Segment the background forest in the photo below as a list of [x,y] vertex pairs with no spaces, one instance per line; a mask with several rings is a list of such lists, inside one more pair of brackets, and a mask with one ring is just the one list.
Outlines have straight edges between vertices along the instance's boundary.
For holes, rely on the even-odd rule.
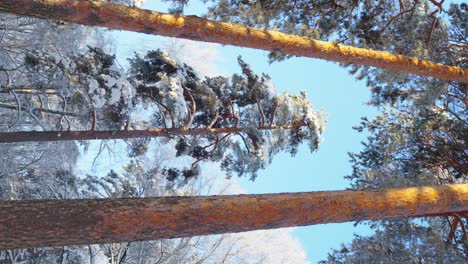
[[[318,151],[325,130],[326,114],[314,108],[305,92],[294,93],[278,92],[269,75],[257,71],[239,56],[236,61],[238,69],[236,74],[219,73],[193,62],[176,41],[156,48],[132,48],[139,53],[122,52],[119,32],[0,13],[0,131],[133,130],[152,128],[226,128],[228,133],[185,136],[167,134],[163,137],[119,140],[14,143],[0,144],[0,195],[3,200],[138,197],[177,195],[199,195],[242,192],[234,179],[238,177],[254,181],[270,163],[283,158],[285,153],[296,155],[306,146],[311,152]],[[353,172],[346,176],[350,189],[361,189],[458,183],[466,183],[468,170],[467,84],[459,83],[359,66],[340,65],[358,80],[363,80],[370,91],[369,105],[374,108],[375,116],[365,117],[353,129],[366,135],[360,151],[349,154]],[[463,68],[468,68],[468,7],[466,3],[454,4],[430,0],[380,1],[262,1],[212,0],[199,5],[199,12],[212,19],[283,31],[307,37],[417,57]],[[286,229],[214,236],[81,246],[0,251],[0,263],[307,263],[305,252],[297,252],[298,243]],[[352,242],[331,251],[320,263],[465,263],[468,256],[468,243],[465,228],[466,216],[365,221],[369,235],[357,235]],[[171,12],[184,13],[191,1],[169,1]],[[282,54],[271,53],[265,59],[275,64],[294,59]],[[144,1],[114,1],[122,4],[140,6]]]

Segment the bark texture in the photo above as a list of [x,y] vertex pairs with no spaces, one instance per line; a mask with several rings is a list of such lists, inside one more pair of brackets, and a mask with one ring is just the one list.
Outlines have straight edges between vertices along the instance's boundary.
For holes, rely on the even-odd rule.
[[169,238],[248,231],[253,230],[328,223],[402,217],[412,217],[424,215],[435,215],[468,210],[468,184],[460,184],[432,187],[419,187],[358,191],[336,191],[251,195],[180,197],[142,198],[86,200],[52,200],[0,201],[0,248],[5,249],[82,244],[102,243]]
[[382,52],[314,40],[270,30],[262,30],[235,24],[216,22],[192,16],[173,15],[119,5],[105,2],[74,0],[0,0],[0,11],[41,18],[68,21],[91,26],[98,26],[165,36],[225,44],[280,52],[293,55],[317,58],[339,62],[378,67],[387,70],[404,72],[443,79],[468,83],[468,70],[456,67],[448,66],[414,58]]
[[[52,141],[81,140],[115,139],[141,138],[162,137],[169,137],[175,135],[183,136],[184,135],[204,135],[212,133],[217,134],[238,133],[243,132],[246,128],[236,127],[231,127],[229,128],[197,128],[193,129],[179,128],[173,128],[163,129],[157,128],[145,130],[117,130],[97,131],[93,130],[81,131],[32,131],[6,132],[0,133],[0,143],[25,142]],[[302,126],[260,126],[256,128],[259,130],[290,129],[296,129]]]

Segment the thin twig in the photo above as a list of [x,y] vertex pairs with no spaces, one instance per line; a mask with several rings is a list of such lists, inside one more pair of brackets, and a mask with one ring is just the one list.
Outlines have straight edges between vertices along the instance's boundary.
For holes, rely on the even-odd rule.
[[21,117],[21,110],[22,108],[21,103],[18,97],[14,91],[10,91],[10,95],[11,93],[14,97],[16,101],[17,105],[17,112],[18,112],[17,116],[17,120],[10,126],[8,127],[10,128],[14,127],[19,121]]
[[196,109],[196,104],[194,99],[191,93],[188,89],[184,84],[181,84],[182,88],[189,98],[191,102],[191,107],[192,108],[188,109],[189,115],[188,119],[184,126],[185,128],[189,128],[190,127],[192,122],[195,115]]
[[208,158],[212,156],[216,150],[218,146],[218,143],[225,139],[232,134],[228,133],[220,139],[219,140],[219,136],[217,134],[216,137],[215,142],[204,147],[202,148],[205,149],[213,145],[214,145],[213,149],[203,157],[199,159],[192,163],[191,168],[199,162]]
[[239,132],[237,134],[240,136],[243,141],[244,144],[246,148],[248,153],[250,154],[250,150],[247,144],[246,140],[243,135]]

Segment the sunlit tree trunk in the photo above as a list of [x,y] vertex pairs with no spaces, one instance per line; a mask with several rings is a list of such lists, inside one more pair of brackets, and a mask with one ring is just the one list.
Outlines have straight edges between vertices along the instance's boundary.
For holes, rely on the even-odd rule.
[[372,66],[392,71],[399,71],[468,83],[468,70],[456,67],[451,67],[415,58],[337,44],[304,38],[275,31],[263,30],[247,27],[238,24],[222,23],[191,16],[172,15],[108,3],[104,1],[58,0],[1,0],[0,5],[0,11],[35,17],[68,21],[91,26],[98,26],[146,33],[151,34],[232,45],[280,52],[293,55],[319,58],[344,63]]
[[[191,135],[224,134],[232,133],[232,134],[244,132],[249,129],[238,127],[231,127],[227,128],[196,128],[192,129],[180,128],[169,128],[165,129],[157,128],[145,130],[117,130],[97,131],[93,130],[81,131],[31,131],[9,132],[0,132],[0,143],[23,142],[54,141],[79,140],[117,139],[141,138],[164,137],[170,137],[176,135],[182,136]],[[257,130],[292,129],[296,129],[302,126],[258,126]]]
[[421,187],[386,189],[361,191],[335,191],[250,195],[142,198],[82,200],[41,200],[19,201],[0,201],[0,248],[9,249],[16,248],[117,242],[122,241],[145,240],[238,232],[254,230],[339,222],[434,215],[468,210],[468,184],[460,184],[432,187]]

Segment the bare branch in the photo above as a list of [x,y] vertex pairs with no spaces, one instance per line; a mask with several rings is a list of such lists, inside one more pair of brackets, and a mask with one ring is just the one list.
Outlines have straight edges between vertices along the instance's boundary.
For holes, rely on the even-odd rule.
[[10,128],[14,127],[20,120],[21,116],[21,112],[22,108],[21,103],[18,97],[14,91],[10,91],[10,95],[11,93],[14,97],[16,101],[17,105],[17,118],[15,122],[10,126],[8,127]]
[[196,104],[194,99],[191,93],[188,89],[184,84],[181,84],[182,87],[185,93],[189,98],[191,103],[191,107],[192,108],[188,109],[189,115],[188,119],[184,126],[185,128],[189,128],[190,127],[192,122],[195,115],[196,109]]

